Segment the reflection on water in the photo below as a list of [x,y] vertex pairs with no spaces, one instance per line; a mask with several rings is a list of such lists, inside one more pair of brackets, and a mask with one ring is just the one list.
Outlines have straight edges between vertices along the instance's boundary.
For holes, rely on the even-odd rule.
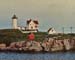
[[75,60],[75,52],[71,53],[73,52],[68,52],[64,53],[42,53],[34,54],[20,53],[0,53],[0,60]]

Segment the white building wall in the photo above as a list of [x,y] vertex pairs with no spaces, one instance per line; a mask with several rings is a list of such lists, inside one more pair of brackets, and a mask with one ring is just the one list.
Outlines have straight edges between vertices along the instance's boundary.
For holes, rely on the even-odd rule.
[[31,21],[28,26],[28,29],[32,30],[39,29],[34,26],[38,26],[32,21]]
[[25,31],[19,30],[23,33],[28,33],[35,32],[36,33],[38,31]]
[[56,32],[54,28],[53,28],[47,33],[50,34],[56,34]]
[[17,19],[13,19],[12,21],[13,27],[13,29],[17,29],[18,25],[17,27]]
[[56,31],[49,31],[49,34],[56,34]]

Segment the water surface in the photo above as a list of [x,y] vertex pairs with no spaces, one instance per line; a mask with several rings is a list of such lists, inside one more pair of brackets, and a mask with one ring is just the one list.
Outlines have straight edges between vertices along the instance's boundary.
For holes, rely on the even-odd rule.
[[35,52],[35,54],[31,53],[32,54],[26,53],[5,53],[1,52],[0,55],[0,60],[75,60],[75,52],[68,52],[60,53],[62,52],[52,53],[40,53],[36,54]]

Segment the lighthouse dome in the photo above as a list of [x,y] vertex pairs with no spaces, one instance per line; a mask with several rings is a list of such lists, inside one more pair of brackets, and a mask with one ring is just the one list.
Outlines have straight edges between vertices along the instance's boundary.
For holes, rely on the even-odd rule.
[[13,19],[18,19],[18,17],[16,17],[15,13],[12,18]]

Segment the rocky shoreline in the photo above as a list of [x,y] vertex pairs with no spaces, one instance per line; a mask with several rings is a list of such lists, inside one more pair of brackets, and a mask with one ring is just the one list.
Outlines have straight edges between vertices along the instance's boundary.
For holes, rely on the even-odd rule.
[[74,52],[75,48],[75,39],[68,39],[58,40],[51,38],[47,39],[49,40],[44,40],[43,42],[31,41],[23,41],[17,42],[13,42],[8,46],[5,45],[7,44],[0,44],[0,51],[4,51],[15,52],[51,52],[64,51],[68,51],[73,50]]

